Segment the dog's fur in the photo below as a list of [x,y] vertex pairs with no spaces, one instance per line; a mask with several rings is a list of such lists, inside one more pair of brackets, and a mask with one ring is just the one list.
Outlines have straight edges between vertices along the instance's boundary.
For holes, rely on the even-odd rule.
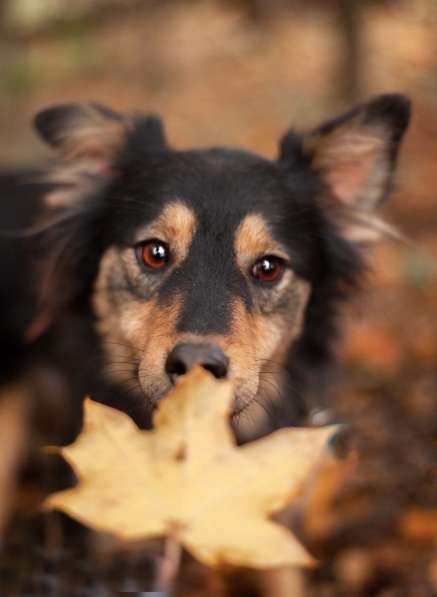
[[[168,355],[178,343],[210,343],[226,354],[235,390],[234,425],[241,440],[253,438],[277,427],[303,422],[312,408],[323,405],[336,335],[338,306],[361,279],[366,246],[391,230],[373,213],[390,192],[399,144],[409,120],[409,101],[401,95],[380,96],[304,135],[289,130],[281,141],[278,158],[273,162],[246,151],[222,148],[178,152],[168,146],[160,120],[153,116],[123,116],[96,104],[65,105],[39,113],[35,122],[39,134],[58,152],[58,161],[40,181],[16,182],[12,174],[2,176],[1,228],[24,230],[22,237],[3,236],[1,271],[2,354],[15,364],[24,354],[28,363],[38,360],[62,377],[68,404],[76,405],[66,419],[77,421],[82,399],[86,394],[128,412],[142,428],[150,426],[152,409],[172,384],[164,368]],[[169,265],[158,272],[145,269],[138,259],[138,247],[150,238],[166,242],[170,252]],[[265,255],[279,256],[285,270],[274,282],[261,282],[250,275],[254,264]],[[37,299],[26,290],[32,277]],[[70,436],[78,430],[73,424]]]

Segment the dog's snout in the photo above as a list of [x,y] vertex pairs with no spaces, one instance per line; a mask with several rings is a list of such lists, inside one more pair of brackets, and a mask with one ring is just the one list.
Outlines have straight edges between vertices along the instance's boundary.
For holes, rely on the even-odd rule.
[[177,378],[185,374],[196,365],[200,365],[205,369],[211,372],[215,377],[219,379],[227,377],[229,364],[229,359],[217,345],[206,343],[180,343],[170,352],[167,358],[165,368],[167,374],[173,384],[174,384]]

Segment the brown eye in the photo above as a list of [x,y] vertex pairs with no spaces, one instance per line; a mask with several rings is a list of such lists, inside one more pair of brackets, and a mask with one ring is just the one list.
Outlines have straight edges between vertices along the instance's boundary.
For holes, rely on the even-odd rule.
[[264,282],[273,282],[277,280],[283,272],[284,268],[284,263],[282,259],[278,257],[272,256],[265,256],[260,259],[256,262],[252,268],[251,273],[253,277],[257,280]]
[[169,252],[166,244],[157,240],[151,240],[140,245],[138,249],[138,254],[140,263],[153,270],[163,269],[167,265],[169,257]]

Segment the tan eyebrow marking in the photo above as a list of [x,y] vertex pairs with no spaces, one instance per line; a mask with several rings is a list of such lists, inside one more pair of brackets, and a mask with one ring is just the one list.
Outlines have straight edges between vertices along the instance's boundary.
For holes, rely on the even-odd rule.
[[242,220],[237,229],[235,235],[234,247],[237,261],[241,268],[245,268],[252,263],[253,260],[264,255],[274,254],[285,259],[289,257],[284,247],[274,239],[270,229],[267,223],[261,215],[257,214],[250,214]]
[[180,262],[187,256],[196,228],[196,217],[193,211],[185,204],[181,201],[173,201],[166,206],[155,221],[139,231],[136,236],[136,241],[139,242],[149,239],[156,238],[168,242],[177,261]]

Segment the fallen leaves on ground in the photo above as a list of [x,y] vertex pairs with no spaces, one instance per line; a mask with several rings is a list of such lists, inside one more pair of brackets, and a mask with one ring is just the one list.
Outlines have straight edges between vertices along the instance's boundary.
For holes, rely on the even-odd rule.
[[92,528],[113,533],[123,539],[131,540],[150,537],[167,536],[181,543],[198,559],[209,565],[229,564],[263,568],[290,564],[307,565],[313,561],[306,550],[286,528],[270,520],[269,516],[290,502],[321,455],[333,428],[301,429],[282,429],[256,442],[240,447],[236,446],[228,421],[233,392],[230,382],[215,379],[199,367],[182,379],[171,393],[161,402],[155,418],[155,430],[141,432],[126,414],[87,399],[85,406],[84,429],[75,444],[58,450],[73,467],[80,481],[77,487],[54,494],[47,499],[47,507],[60,509]]

